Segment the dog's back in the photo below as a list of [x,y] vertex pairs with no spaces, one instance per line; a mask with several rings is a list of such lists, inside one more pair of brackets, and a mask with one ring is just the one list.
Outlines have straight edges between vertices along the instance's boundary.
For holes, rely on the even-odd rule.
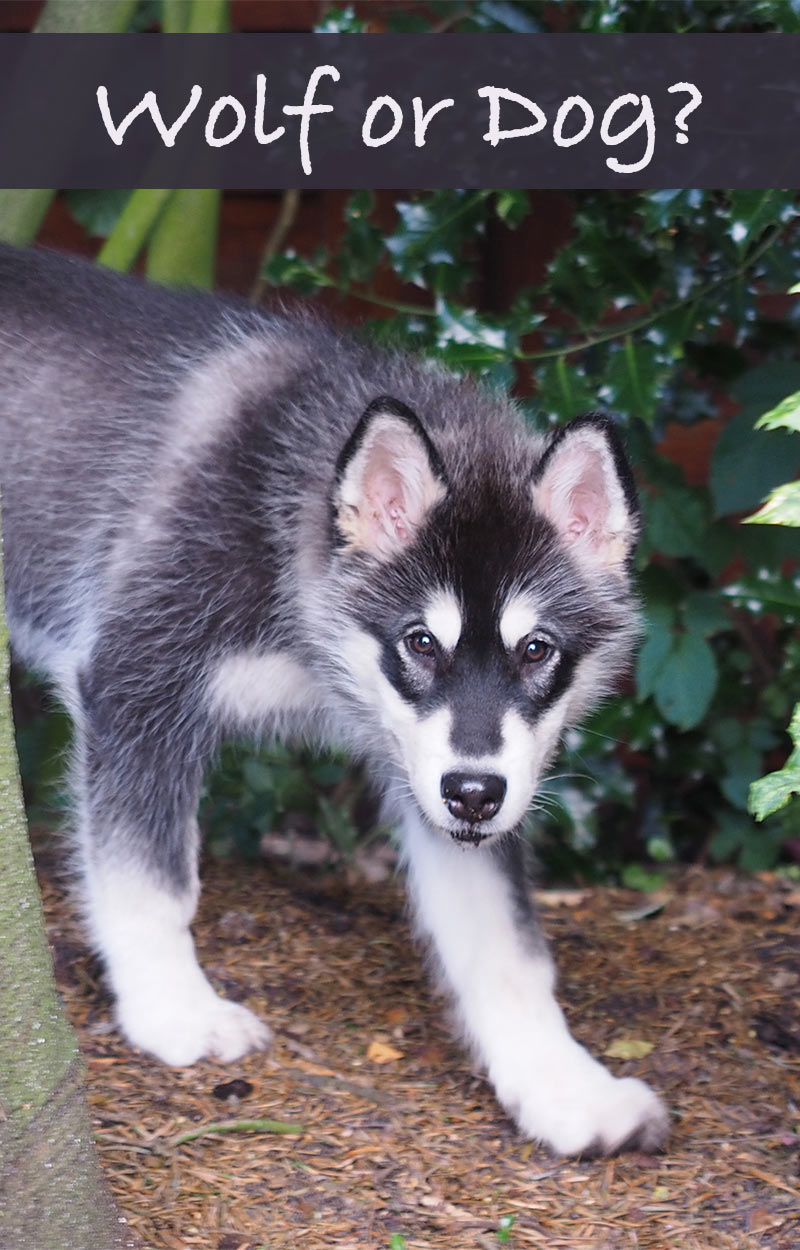
[[0,247],[0,462],[9,614],[19,627],[15,631],[18,649],[34,644],[29,659],[41,662],[34,639],[57,634],[62,641],[79,628],[85,599],[97,595],[97,581],[116,535],[140,505],[170,436],[167,412],[188,370],[222,339],[221,304],[203,296],[186,297],[100,271],[81,261],[55,254]]

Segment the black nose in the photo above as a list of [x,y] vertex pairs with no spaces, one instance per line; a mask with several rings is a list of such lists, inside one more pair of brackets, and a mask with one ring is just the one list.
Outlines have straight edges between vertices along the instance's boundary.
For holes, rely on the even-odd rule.
[[441,786],[441,794],[451,814],[458,819],[474,823],[490,819],[495,815],[500,808],[506,792],[506,781],[500,776],[488,774],[484,775],[475,775],[459,772],[449,772],[442,777]]

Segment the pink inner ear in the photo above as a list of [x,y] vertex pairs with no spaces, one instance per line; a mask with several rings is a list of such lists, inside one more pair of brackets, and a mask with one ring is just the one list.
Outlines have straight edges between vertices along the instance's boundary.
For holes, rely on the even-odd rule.
[[404,543],[409,541],[411,535],[408,523],[408,512],[401,475],[387,462],[388,458],[377,451],[374,459],[378,462],[371,466],[365,486],[370,519],[374,528],[376,541],[380,541],[382,535],[395,536],[397,540]]
[[572,542],[586,534],[594,538],[600,538],[605,528],[608,517],[608,502],[602,490],[603,481],[593,481],[590,475],[581,479],[570,492],[566,512],[565,536]]
[[611,539],[613,503],[610,492],[614,489],[602,453],[585,439],[577,437],[558,448],[546,469],[538,493],[539,505],[569,545],[579,544],[582,549],[599,555]]
[[346,471],[340,487],[339,525],[350,546],[364,549],[383,559],[389,559],[404,546],[410,543],[430,510],[444,495],[444,486],[432,471],[423,440],[401,420],[389,414],[379,414]]

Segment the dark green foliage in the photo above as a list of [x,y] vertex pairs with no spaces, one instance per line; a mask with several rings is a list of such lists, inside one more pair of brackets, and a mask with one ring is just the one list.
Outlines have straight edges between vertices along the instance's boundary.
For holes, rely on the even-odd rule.
[[358,837],[355,819],[355,808],[363,789],[362,781],[353,776],[344,757],[331,754],[320,756],[274,744],[258,754],[236,746],[226,747],[209,778],[201,808],[201,824],[208,831],[211,850],[218,855],[238,854],[248,858],[258,856],[260,837],[278,828],[285,828],[291,831],[316,829],[329,839],[339,855],[346,857],[352,852]]
[[[800,7],[796,0],[690,0],[572,0],[569,4],[543,0],[476,0],[460,4],[453,0],[432,0],[424,7],[433,19],[402,4],[381,6],[380,18],[390,31],[412,33],[429,31],[438,27],[461,32],[493,32],[521,34],[578,31],[589,33],[671,33],[800,31]],[[338,4],[328,9],[316,30],[329,32],[358,33],[368,28],[367,17],[356,17],[353,5]],[[368,13],[368,5],[361,4],[361,14]]]

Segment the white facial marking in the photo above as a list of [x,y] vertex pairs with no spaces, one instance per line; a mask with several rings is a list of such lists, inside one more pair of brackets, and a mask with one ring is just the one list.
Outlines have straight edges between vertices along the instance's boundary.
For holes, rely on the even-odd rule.
[[513,650],[522,639],[535,630],[538,622],[537,606],[531,597],[524,595],[516,595],[510,599],[503,611],[500,621],[500,632],[502,640],[507,649]]
[[287,654],[277,651],[264,654],[253,651],[247,651],[224,658],[210,681],[210,699],[213,706],[227,716],[244,723],[262,721],[283,713],[301,710],[313,703],[315,696],[315,685],[308,673]]
[[501,728],[502,745],[498,753],[467,757],[454,750],[451,742],[452,710],[445,704],[424,717],[399,695],[380,668],[380,646],[372,636],[358,631],[349,636],[344,648],[354,680],[354,692],[375,711],[391,738],[417,803],[432,825],[445,832],[462,831],[463,825],[451,816],[441,796],[443,774],[453,771],[495,774],[504,778],[508,789],[497,816],[480,824],[483,835],[501,833],[517,826],[529,809],[544,770],[558,743],[569,705],[566,693],[532,726],[514,709],[505,710]]
[[543,772],[558,743],[566,710],[566,701],[563,696],[534,726],[529,725],[515,709],[505,711],[501,728],[502,746],[498,752],[479,756],[456,754],[450,744],[451,712],[448,707],[440,708],[416,724],[408,755],[409,779],[422,809],[438,827],[454,831],[462,826],[450,815],[441,798],[441,780],[444,774],[451,771],[501,776],[506,782],[507,788],[503,802],[496,816],[481,823],[481,832],[485,835],[504,832],[518,825],[530,807]]
[[440,589],[432,597],[428,603],[423,620],[439,643],[448,651],[454,650],[459,640],[462,630],[462,622],[461,611],[455,594],[450,589]]

